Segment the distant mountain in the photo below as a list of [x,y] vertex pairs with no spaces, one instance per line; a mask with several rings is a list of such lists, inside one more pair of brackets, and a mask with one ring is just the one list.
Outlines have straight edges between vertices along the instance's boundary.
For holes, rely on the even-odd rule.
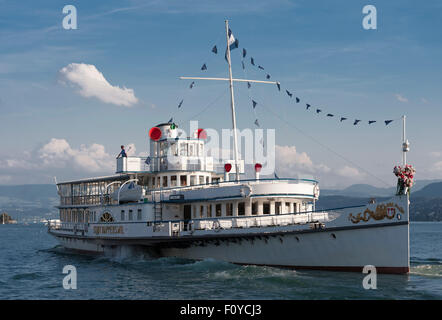
[[[321,190],[321,196],[336,196],[359,197],[386,197],[394,195],[396,191],[396,187],[383,188],[375,187],[371,185],[365,184],[355,184],[341,190],[325,189]],[[417,180],[412,190],[413,194],[431,184],[438,182],[442,183],[442,180]]]
[[412,192],[413,199],[414,198],[420,198],[418,197],[425,198],[442,198],[442,182],[435,182],[437,183],[432,183],[428,185],[427,185],[418,191]]
[[47,198],[58,198],[56,186],[53,184],[30,184],[28,185],[0,185],[0,197],[9,197],[27,201],[32,201],[39,200]]
[[35,220],[38,221],[42,218],[55,218],[57,215],[57,209],[55,208],[59,203],[56,186],[52,184],[41,184],[37,185],[0,185],[0,211],[5,211],[19,222],[27,222]]

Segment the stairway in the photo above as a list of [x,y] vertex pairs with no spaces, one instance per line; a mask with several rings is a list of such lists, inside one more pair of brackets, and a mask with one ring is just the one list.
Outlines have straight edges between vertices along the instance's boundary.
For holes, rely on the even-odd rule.
[[161,191],[158,196],[156,192],[153,194],[154,210],[154,220],[155,220],[154,224],[157,225],[162,221],[162,196]]

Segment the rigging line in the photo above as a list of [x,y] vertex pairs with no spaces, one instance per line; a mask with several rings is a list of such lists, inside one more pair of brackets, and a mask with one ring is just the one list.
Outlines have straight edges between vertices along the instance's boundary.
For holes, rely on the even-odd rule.
[[298,128],[291,123],[284,119],[280,117],[269,108],[268,108],[264,105],[261,102],[261,106],[263,107],[271,113],[276,117],[282,121],[288,126],[293,128],[299,132],[312,140],[321,146],[342,159],[348,162],[354,166],[365,172],[374,178],[386,185],[390,187],[391,185],[382,179],[373,174],[369,171],[343,156],[332,149],[321,143],[320,141],[306,133],[302,130]]
[[216,99],[215,99],[204,107],[202,110],[193,116],[184,121],[187,122],[194,119],[206,111],[211,107],[218,101],[227,94],[227,92],[224,88],[222,92]]
[[[252,102],[252,98],[250,92],[251,92],[251,88],[247,88],[247,92],[249,97],[249,103]],[[243,72],[245,79],[248,79],[248,75],[246,69],[247,68],[243,68]],[[240,56],[241,62],[245,64],[244,58],[242,58],[242,52],[240,51],[238,51],[238,55]],[[258,117],[255,108],[253,108],[254,116],[255,114],[255,119],[259,118]]]
[[[186,87],[187,89],[184,94],[181,98],[183,101],[184,107],[187,102],[187,100],[189,97],[191,93],[191,90],[195,90],[193,89],[195,88],[189,89],[189,82],[188,84],[186,80]],[[203,63],[204,63],[208,64],[208,60],[214,61],[216,60],[214,59],[207,59],[210,57],[209,56],[213,55],[209,47],[209,51],[206,54],[204,58]],[[224,31],[220,31],[218,34],[217,39],[216,37],[215,45],[217,45],[221,37],[224,33]],[[182,111],[183,106],[182,108],[181,106],[178,111]],[[181,100],[178,99],[177,103],[179,103]],[[202,71],[203,70],[199,70],[201,74]],[[201,64],[200,68],[202,66]]]

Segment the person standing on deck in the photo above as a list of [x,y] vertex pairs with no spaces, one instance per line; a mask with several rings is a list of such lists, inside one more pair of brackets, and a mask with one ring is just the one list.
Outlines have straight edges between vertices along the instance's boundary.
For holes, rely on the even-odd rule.
[[121,151],[117,157],[117,159],[121,157],[124,158],[122,157],[127,157],[126,150],[125,152],[124,145],[121,145]]

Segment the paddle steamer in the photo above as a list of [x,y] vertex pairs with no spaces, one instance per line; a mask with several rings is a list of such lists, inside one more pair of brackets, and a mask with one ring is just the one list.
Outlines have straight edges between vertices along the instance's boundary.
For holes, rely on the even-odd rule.
[[[314,180],[281,178],[270,179],[259,177],[260,164],[255,164],[255,179],[241,179],[245,162],[238,157],[233,86],[233,80],[231,71],[229,44],[226,53],[229,64],[229,82],[234,140],[234,159],[227,161],[219,168],[205,152],[205,141],[198,130],[190,138],[177,135],[177,125],[173,123],[162,123],[150,129],[150,157],[123,157],[117,159],[116,175],[58,183],[60,221],[49,223],[49,233],[58,239],[63,246],[69,249],[99,253],[114,252],[126,247],[144,248],[157,256],[203,259],[211,258],[232,263],[343,271],[361,271],[365,265],[374,265],[380,273],[409,273],[409,196],[406,187],[385,202],[372,202],[358,206],[315,211],[315,204],[319,196],[318,182]],[[405,120],[404,116],[403,155],[408,151],[408,143],[405,137]],[[228,25],[226,21],[226,36],[229,43]]]

